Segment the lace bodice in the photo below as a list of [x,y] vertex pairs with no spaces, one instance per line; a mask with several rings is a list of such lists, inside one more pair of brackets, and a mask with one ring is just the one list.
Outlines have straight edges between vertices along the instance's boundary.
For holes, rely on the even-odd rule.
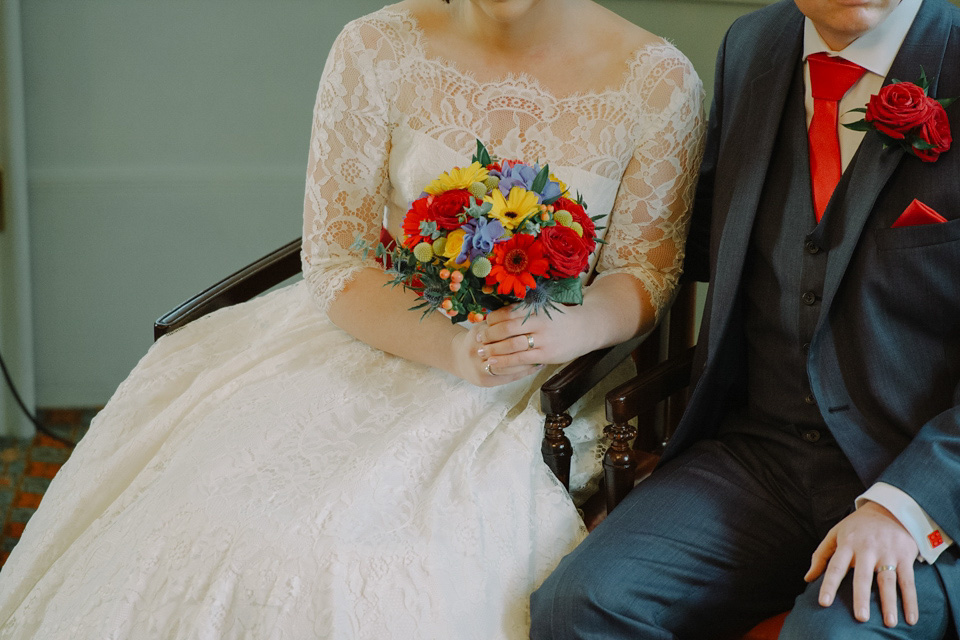
[[604,90],[557,97],[528,75],[519,74],[482,82],[445,61],[427,56],[422,32],[409,12],[391,6],[348,24],[335,42],[322,76],[314,112],[305,197],[303,263],[305,277],[317,305],[324,311],[354,273],[368,265],[350,248],[358,236],[375,245],[382,223],[396,238],[409,204],[437,174],[468,162],[478,138],[497,156],[550,162],[552,172],[585,197],[590,215],[611,214],[600,222],[607,237],[594,269],[601,275],[626,271],[641,281],[657,313],[668,304],[681,270],[690,201],[702,145],[701,120],[702,87],[690,63],[671,45],[661,40],[635,51],[619,84]]

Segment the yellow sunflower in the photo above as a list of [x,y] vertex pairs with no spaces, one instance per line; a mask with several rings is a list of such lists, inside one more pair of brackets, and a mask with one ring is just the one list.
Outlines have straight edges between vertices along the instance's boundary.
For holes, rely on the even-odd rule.
[[530,216],[539,211],[539,201],[536,194],[521,187],[511,187],[509,194],[505,199],[499,189],[494,189],[490,195],[484,199],[493,205],[489,215],[499,220],[506,229],[512,231],[520,225]]
[[455,168],[448,173],[444,173],[430,183],[424,190],[427,194],[434,195],[438,195],[445,192],[458,189],[467,189],[475,182],[483,182],[488,176],[488,170],[477,162],[474,162],[465,169]]

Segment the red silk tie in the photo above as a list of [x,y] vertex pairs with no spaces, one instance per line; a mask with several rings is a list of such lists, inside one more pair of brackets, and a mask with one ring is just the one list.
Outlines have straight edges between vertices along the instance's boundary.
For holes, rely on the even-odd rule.
[[808,55],[807,61],[809,66],[811,89],[814,100],[814,112],[808,132],[810,165],[816,221],[819,223],[829,200],[842,174],[842,166],[838,134],[838,102],[862,76],[866,70],[858,65],[838,57],[831,57],[824,53]]

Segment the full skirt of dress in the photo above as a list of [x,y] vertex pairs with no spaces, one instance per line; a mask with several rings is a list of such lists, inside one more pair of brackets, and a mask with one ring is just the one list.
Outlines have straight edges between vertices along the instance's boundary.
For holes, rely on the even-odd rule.
[[[0,639],[292,639],[522,639],[528,635],[528,595],[586,533],[573,501],[540,458],[543,423],[538,390],[552,368],[530,379],[491,389],[478,388],[438,370],[386,354],[351,337],[318,312],[302,282],[201,319],[155,344],[117,391],[53,483],[0,576]],[[569,432],[580,452],[573,484],[583,487],[596,475],[603,418],[599,401],[585,400]]]

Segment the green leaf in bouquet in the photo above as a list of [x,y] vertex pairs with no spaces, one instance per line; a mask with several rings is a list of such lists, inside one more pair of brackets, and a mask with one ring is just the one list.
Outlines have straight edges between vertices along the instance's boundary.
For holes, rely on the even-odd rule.
[[549,281],[546,284],[546,289],[549,294],[551,301],[561,304],[582,304],[583,300],[582,286],[578,278],[573,277],[557,280]]
[[478,162],[484,167],[485,167],[492,163],[491,157],[484,145],[478,138],[477,141],[477,150],[472,160],[474,162]]
[[541,194],[549,179],[549,165],[545,165],[536,176],[532,184],[531,190],[538,194]]
[[938,99],[937,102],[939,102],[944,109],[945,109],[951,105],[951,104],[957,100],[957,98],[947,98],[943,99]]
[[493,205],[491,202],[484,201],[479,205],[472,205],[466,208],[464,212],[468,216],[475,219],[477,218],[486,217],[492,209]]
[[553,197],[545,198],[542,200],[542,204],[547,205],[551,205],[555,203],[560,198],[565,196],[567,192],[565,192]]
[[439,229],[435,221],[431,221],[421,220],[420,225],[420,235],[424,237],[429,237],[434,240],[443,235],[443,231]]

